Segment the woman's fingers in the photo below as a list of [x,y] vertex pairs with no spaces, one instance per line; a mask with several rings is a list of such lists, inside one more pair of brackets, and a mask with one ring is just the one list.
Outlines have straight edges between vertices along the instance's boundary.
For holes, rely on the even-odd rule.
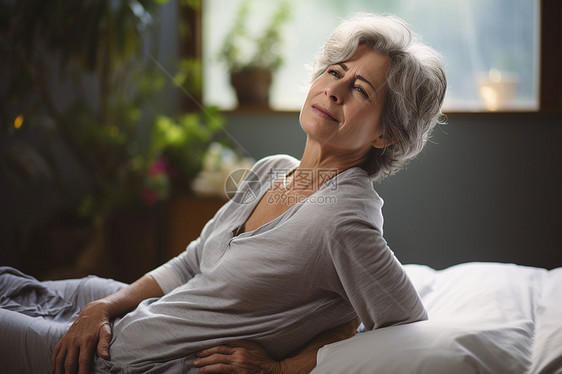
[[70,338],[63,337],[55,347],[51,359],[51,371],[57,374],[73,374],[77,372],[80,374],[87,374],[89,370],[94,352],[95,344],[95,337],[91,336],[86,336],[77,340]]
[[[81,374],[88,374],[92,359],[93,350],[92,348],[94,347],[86,347],[86,349],[80,349],[78,359],[78,369],[79,369],[78,373]],[[73,371],[69,373],[73,373],[76,371]],[[73,361],[76,362],[76,360]]]
[[56,360],[59,353],[61,349],[62,344],[60,340],[59,341],[55,346],[52,353],[50,361],[50,366],[51,372],[55,372],[56,366]]
[[66,349],[61,342],[59,342],[60,348],[59,348],[54,360],[54,370],[53,370],[55,374],[64,374],[64,368],[66,357]]
[[67,374],[73,374],[76,372],[77,360],[79,352],[79,350],[75,349],[69,349],[66,355],[66,357],[64,361],[64,373]]
[[[194,366],[200,368],[200,373],[205,374],[219,374],[223,373],[228,374],[234,374],[238,372],[232,362],[232,356],[228,354],[222,354],[217,352],[213,353],[207,352],[205,356],[198,356],[201,357],[194,361]],[[216,351],[214,350],[219,347],[214,347],[205,351]],[[221,350],[220,348],[217,350]]]
[[63,342],[59,342],[56,346],[60,347],[55,349],[56,356],[54,356],[54,365],[53,362],[53,357],[51,358],[52,366],[51,371],[56,374],[75,373],[79,350],[75,349],[67,349]]
[[106,305],[102,303],[98,303],[94,302],[87,305],[80,313],[68,330],[55,347],[51,356],[51,370],[58,374],[76,374],[74,373],[85,374],[88,372],[94,355],[97,351],[99,356],[105,359],[109,359],[109,348],[112,335],[111,326]]
[[97,350],[98,356],[104,359],[109,360],[109,347],[112,335],[111,327],[109,322],[104,322],[100,327],[100,331],[99,340],[97,346]]
[[204,350],[198,353],[197,356],[201,358],[210,356],[214,354],[227,354],[225,355],[231,354],[233,349],[231,347],[224,345],[221,345],[213,347]]
[[239,374],[254,374],[275,373],[280,372],[280,363],[270,358],[265,349],[256,343],[247,341],[242,341],[238,342],[232,342],[227,344],[206,349],[198,354],[198,358],[192,363],[195,367],[199,368],[201,373],[216,373]]
[[229,347],[217,346],[206,350],[197,355],[200,357],[193,362],[194,366],[200,368],[200,372],[204,374],[211,373],[235,373],[231,364],[231,356],[228,354],[223,354],[218,351],[224,351],[224,349]]
[[230,347],[222,345],[209,348],[197,354],[198,358],[193,362],[194,366],[200,368],[200,373],[235,373],[232,366],[233,360],[232,354],[234,350]]

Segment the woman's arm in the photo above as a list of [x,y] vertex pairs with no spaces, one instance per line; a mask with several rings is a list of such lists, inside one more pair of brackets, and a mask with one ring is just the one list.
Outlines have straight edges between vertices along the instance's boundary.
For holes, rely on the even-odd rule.
[[97,354],[104,359],[109,359],[109,344],[112,336],[111,325],[111,320],[135,309],[139,303],[148,298],[163,296],[163,291],[151,275],[145,275],[132,284],[102,299],[87,304],[67,332],[56,345],[51,356],[51,370],[56,373],[75,373],[77,369],[79,374],[87,374],[95,350],[97,347]]
[[199,359],[194,361],[194,366],[199,367],[201,373],[250,374],[295,374],[308,373],[313,370],[316,365],[316,356],[319,349],[325,345],[349,338],[354,336],[360,321],[356,318],[348,323],[322,333],[316,336],[294,355],[281,361],[273,360],[259,344],[247,341],[235,342],[206,349],[198,354]]
[[123,315],[133,310],[145,299],[156,297],[160,297],[164,295],[163,291],[153,277],[149,275],[145,275],[130,285],[105,298],[98,300],[106,305],[111,318],[115,318]]

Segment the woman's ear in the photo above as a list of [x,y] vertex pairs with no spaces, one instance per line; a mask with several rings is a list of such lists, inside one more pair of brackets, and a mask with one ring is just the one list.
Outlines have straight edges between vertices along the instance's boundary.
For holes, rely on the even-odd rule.
[[373,141],[372,143],[372,147],[381,149],[391,145],[395,143],[395,140],[382,134]]

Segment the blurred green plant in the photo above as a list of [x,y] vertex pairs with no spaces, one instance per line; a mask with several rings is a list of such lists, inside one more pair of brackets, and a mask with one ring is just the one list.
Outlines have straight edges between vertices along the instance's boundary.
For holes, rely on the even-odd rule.
[[[3,82],[0,86],[0,177],[33,193],[37,184],[48,182],[57,186],[69,210],[87,220],[102,218],[121,210],[166,199],[176,190],[185,191],[200,168],[202,155],[223,121],[213,107],[199,112],[183,114],[174,108],[161,111],[161,104],[170,101],[165,88],[170,83],[181,85],[190,92],[202,89],[198,71],[200,64],[197,60],[180,60],[175,80],[171,83],[148,56],[157,55],[156,51],[146,52],[151,44],[147,42],[157,21],[159,9],[167,0],[78,1],[72,0],[38,1],[33,0],[1,1],[0,8],[0,65]],[[60,104],[53,86],[64,80],[73,82],[76,97],[65,98],[64,106]],[[86,176],[86,187],[77,189],[66,175],[68,164],[75,166]],[[200,2],[181,0],[182,6],[200,7]],[[38,132],[50,135],[37,138]],[[61,158],[62,147],[66,150]]]
[[232,26],[226,34],[218,58],[222,61],[226,63],[230,72],[234,72],[258,70],[267,70],[274,72],[282,65],[283,59],[282,47],[283,39],[282,28],[289,19],[291,10],[290,4],[288,0],[282,0],[271,16],[263,31],[259,33],[251,33],[247,28],[250,18],[250,0],[243,0],[238,10]]
[[201,125],[200,115],[195,113],[187,113],[176,119],[164,116],[158,117],[152,130],[150,154],[149,158],[154,159],[160,157],[168,163],[168,174],[176,187],[183,191],[188,191],[193,180],[201,168],[203,156],[209,145],[215,139],[215,135],[221,127],[220,115],[215,107],[207,107],[206,112],[213,120],[208,121],[205,126]]

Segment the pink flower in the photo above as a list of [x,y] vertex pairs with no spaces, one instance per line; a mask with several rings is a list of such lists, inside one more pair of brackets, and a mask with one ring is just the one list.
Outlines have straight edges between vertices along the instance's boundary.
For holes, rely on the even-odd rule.
[[166,159],[164,157],[160,157],[152,162],[149,166],[149,175],[152,176],[158,176],[158,175],[166,173],[168,167],[168,163]]
[[152,191],[146,189],[142,191],[142,196],[146,203],[150,205],[155,203],[158,199],[158,195],[156,191]]

